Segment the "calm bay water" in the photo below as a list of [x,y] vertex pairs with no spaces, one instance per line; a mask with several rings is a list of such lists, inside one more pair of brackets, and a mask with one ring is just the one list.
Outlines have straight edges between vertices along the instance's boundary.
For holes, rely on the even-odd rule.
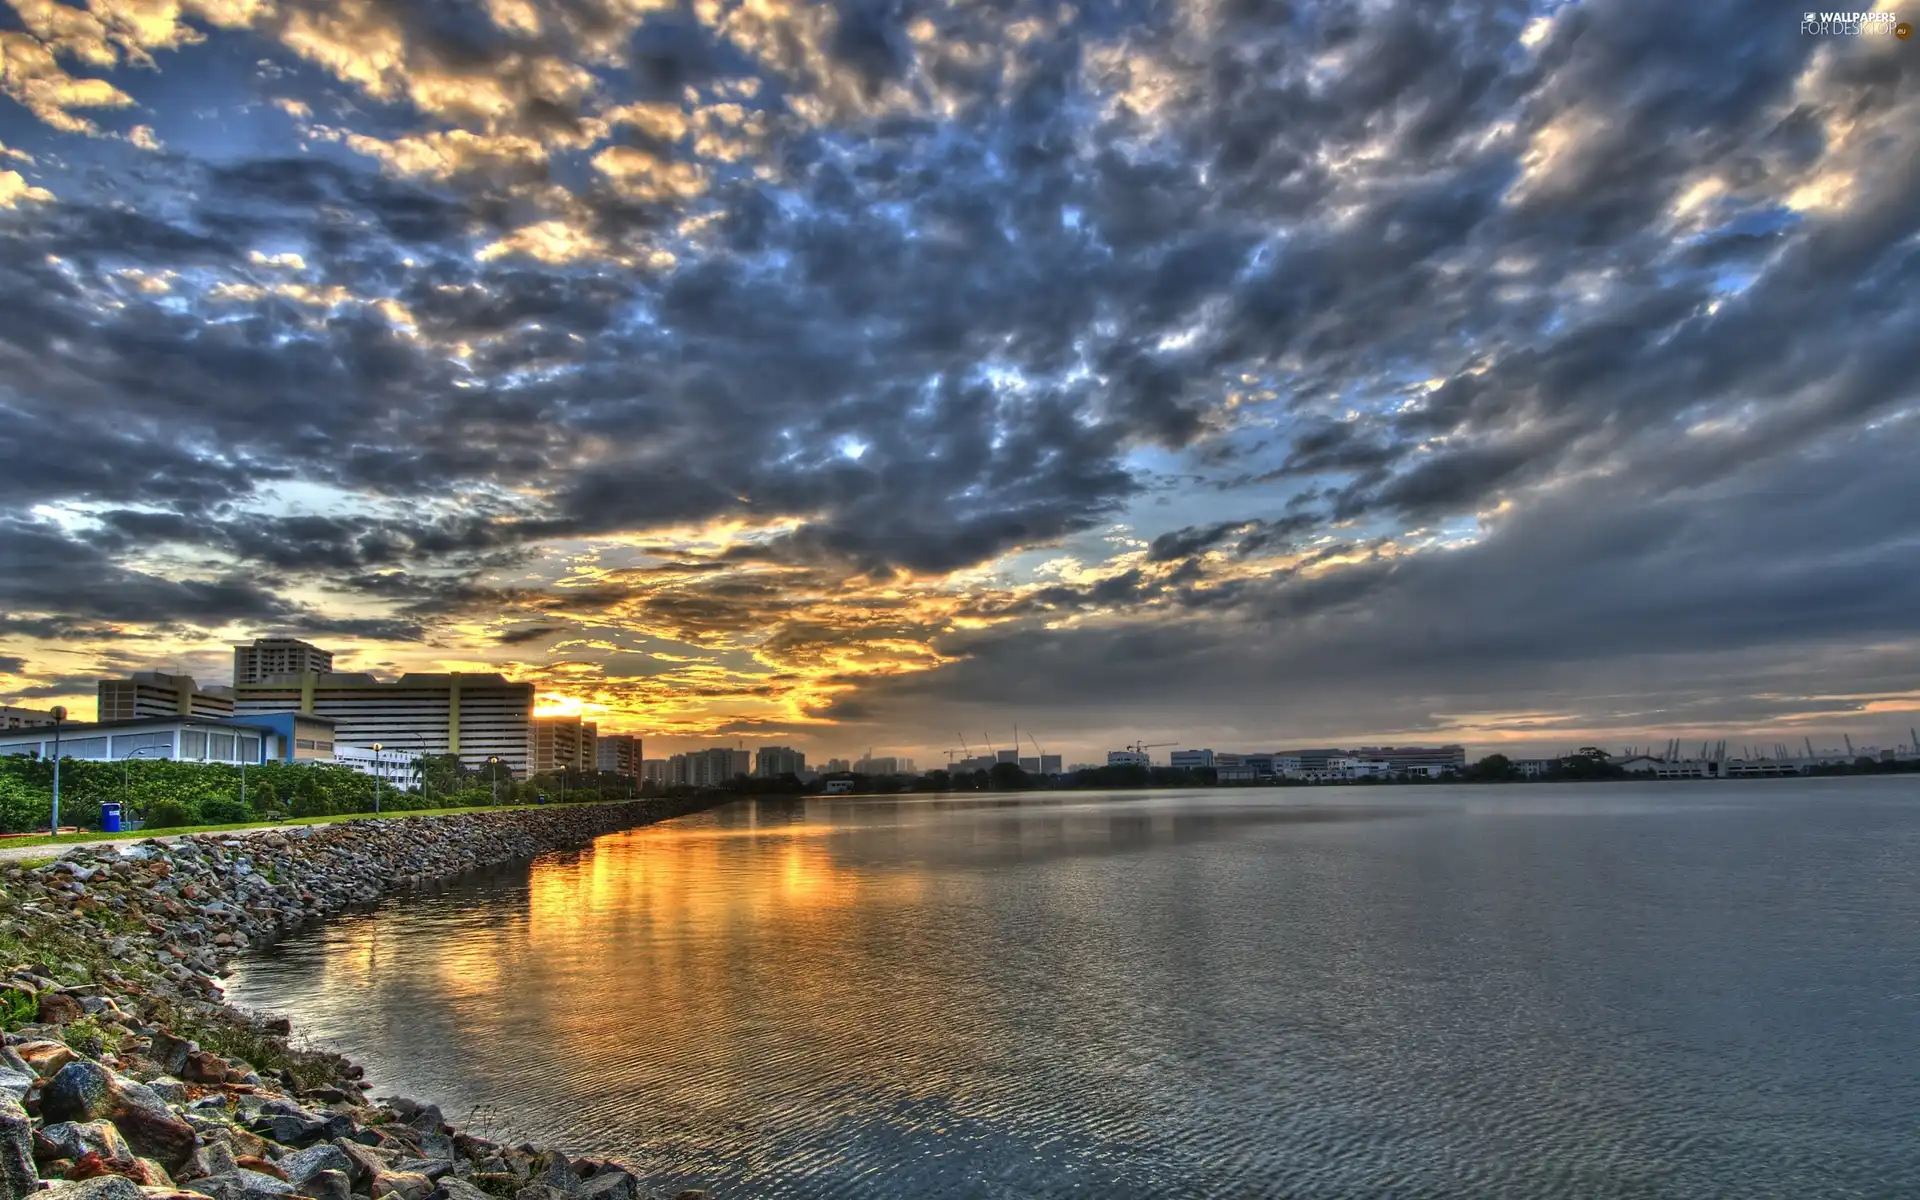
[[365,1063],[379,1093],[429,1098],[482,1133],[628,1157],[660,1184],[712,1185],[719,1197],[1153,1197],[1920,1196],[1920,781],[1870,779],[1650,785],[1079,793],[1009,802],[945,799],[744,802],[462,883],[432,898],[341,919],[247,963],[229,993]]

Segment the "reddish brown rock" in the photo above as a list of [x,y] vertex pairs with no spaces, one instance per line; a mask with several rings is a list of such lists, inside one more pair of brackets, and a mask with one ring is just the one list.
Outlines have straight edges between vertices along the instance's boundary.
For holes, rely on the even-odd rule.
[[64,1025],[77,1020],[84,1015],[84,1009],[74,997],[58,992],[50,992],[40,996],[38,1002],[38,1020],[43,1024]]

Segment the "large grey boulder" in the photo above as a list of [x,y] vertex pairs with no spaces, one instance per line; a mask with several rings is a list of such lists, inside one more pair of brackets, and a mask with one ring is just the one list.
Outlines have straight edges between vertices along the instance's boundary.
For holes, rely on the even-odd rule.
[[263,1173],[244,1169],[194,1180],[182,1185],[187,1189],[220,1200],[260,1200],[264,1198],[294,1195],[297,1191],[291,1184]]
[[374,1176],[390,1169],[392,1156],[384,1152],[348,1139],[337,1139],[332,1144],[350,1163],[349,1174],[354,1190],[363,1194],[372,1194],[369,1189]]
[[38,1181],[34,1164],[31,1120],[19,1101],[10,1093],[0,1094],[0,1200],[24,1200],[38,1189]]
[[441,1180],[432,1200],[496,1200],[489,1194],[470,1182],[456,1177],[449,1177]]
[[299,1151],[280,1160],[279,1166],[289,1181],[297,1186],[303,1184],[322,1171],[335,1171],[349,1177],[353,1175],[354,1165],[345,1152],[332,1144],[320,1144]]
[[639,1195],[639,1185],[634,1176],[619,1168],[611,1168],[601,1171],[585,1181],[575,1190],[574,1195],[582,1200],[635,1200]]
[[36,1159],[63,1158],[78,1160],[88,1153],[98,1153],[103,1159],[128,1160],[136,1156],[114,1125],[104,1120],[86,1123],[62,1122],[47,1125],[39,1132],[43,1147]]
[[151,1088],[120,1076],[92,1060],[80,1059],[65,1065],[42,1089],[40,1101],[43,1118],[49,1122],[84,1122],[102,1118],[111,1121],[139,1155],[157,1160],[170,1171],[186,1165],[197,1144],[193,1128],[174,1114]]
[[0,1093],[10,1094],[17,1100],[24,1100],[38,1077],[33,1068],[10,1047],[0,1047]]
[[168,1030],[160,1029],[153,1034],[147,1054],[167,1075],[178,1076],[185,1068],[190,1054],[198,1049],[197,1044],[189,1040],[178,1038]]
[[38,1200],[148,1200],[140,1186],[123,1177],[115,1175],[104,1175],[77,1182],[57,1183],[39,1195]]
[[351,1200],[350,1178],[344,1173],[336,1170],[323,1170],[315,1173],[305,1181],[295,1186],[300,1194],[313,1200]]

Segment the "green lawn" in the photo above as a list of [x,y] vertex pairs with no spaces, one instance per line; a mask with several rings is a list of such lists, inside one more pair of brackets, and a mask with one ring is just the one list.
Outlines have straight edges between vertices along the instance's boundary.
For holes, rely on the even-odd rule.
[[[399,811],[383,814],[359,813],[307,818],[287,818],[232,824],[198,825],[128,831],[117,834],[105,834],[94,832],[0,838],[0,850],[104,841],[135,841],[157,836],[253,830],[288,826],[328,824],[354,820],[393,819],[418,816],[497,812],[540,807],[561,807],[556,805],[521,805],[450,807]],[[598,801],[598,803],[631,803],[631,800]]]

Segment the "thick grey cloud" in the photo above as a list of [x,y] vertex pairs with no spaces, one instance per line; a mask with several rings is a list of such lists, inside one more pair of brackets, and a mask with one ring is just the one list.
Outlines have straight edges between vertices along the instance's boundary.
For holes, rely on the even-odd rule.
[[[1164,706],[1175,661],[1236,705],[1352,687],[1354,720],[1549,695],[1519,665],[1645,666],[1646,694],[1676,695],[1666,661],[1706,692],[1696,655],[1796,656],[1841,637],[1912,638],[1900,529],[1920,518],[1910,470],[1920,392],[1920,60],[1890,44],[1802,38],[1792,14],[1603,0],[1536,12],[1525,4],[956,6],[851,2],[717,25],[689,9],[632,19],[612,4],[539,2],[528,25],[441,5],[297,3],[212,38],[261,48],[261,87],[318,115],[249,151],[149,165],[59,153],[60,139],[0,114],[0,139],[39,151],[31,176],[56,197],[0,211],[0,497],[12,512],[66,505],[67,517],[0,525],[0,629],[72,641],[128,624],[253,622],[400,642],[433,638],[451,617],[518,620],[494,644],[533,647],[569,614],[647,620],[697,638],[760,637],[769,654],[804,654],[844,633],[798,598],[934,577],[1130,522],[1148,550],[1102,581],[970,594],[960,610],[993,626],[944,637],[961,664],[840,694],[828,716],[911,726],[934,696],[988,705],[995,687],[1054,709]],[[554,542],[725,522],[782,527],[680,567],[679,587],[635,576],[555,593],[514,574]],[[371,83],[274,40],[316,14],[405,44]],[[287,598],[303,587],[386,608],[337,620]],[[199,565],[165,579],[127,565],[157,549]],[[790,596],[735,577],[747,567],[793,570]],[[1368,709],[1356,679],[1404,681],[1393,705]],[[358,506],[304,502],[302,488],[360,498]],[[1151,481],[1172,460],[1177,496]]]

